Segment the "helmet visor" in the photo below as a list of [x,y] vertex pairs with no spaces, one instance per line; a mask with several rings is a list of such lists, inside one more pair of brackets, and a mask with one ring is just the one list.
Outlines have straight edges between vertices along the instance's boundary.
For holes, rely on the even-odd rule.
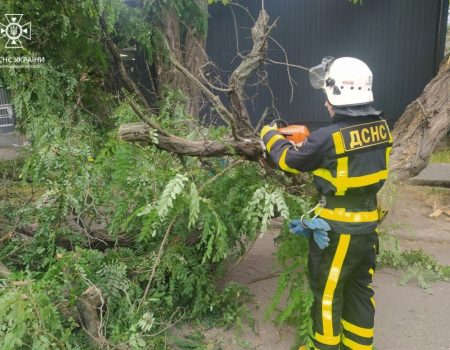
[[309,79],[310,83],[314,89],[320,89],[324,87],[325,78],[329,68],[330,63],[335,59],[331,56],[327,56],[322,59],[322,63],[316,66],[309,69]]

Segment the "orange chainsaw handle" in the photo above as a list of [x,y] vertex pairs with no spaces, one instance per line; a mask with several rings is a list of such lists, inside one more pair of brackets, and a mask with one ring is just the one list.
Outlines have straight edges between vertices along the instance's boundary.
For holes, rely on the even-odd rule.
[[281,119],[276,119],[271,122],[269,126],[274,126],[275,122],[276,123],[278,131],[288,140],[294,143],[294,144],[298,144],[304,142],[309,135],[309,131],[307,127],[303,125],[290,125],[285,121]]

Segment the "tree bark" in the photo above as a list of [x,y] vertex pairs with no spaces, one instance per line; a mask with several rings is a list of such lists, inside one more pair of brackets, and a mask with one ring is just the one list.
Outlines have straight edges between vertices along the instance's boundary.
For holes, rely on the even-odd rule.
[[410,104],[395,125],[393,133],[394,139],[393,151],[391,156],[390,165],[391,178],[397,181],[403,181],[416,175],[427,166],[431,155],[436,146],[441,139],[450,129],[450,56],[448,53],[442,62],[438,73],[425,88],[421,96]]
[[[243,58],[242,62],[231,74],[228,86],[219,90],[228,93],[230,101],[230,108],[226,107],[218,95],[210,91],[218,88],[205,79],[202,69],[202,65],[198,62],[186,64],[185,59],[180,51],[179,39],[179,27],[173,24],[176,13],[168,11],[167,18],[165,43],[169,54],[170,66],[176,69],[178,74],[209,99],[215,111],[229,126],[234,140],[229,138],[218,141],[191,141],[170,134],[159,126],[154,117],[141,110],[140,106],[132,100],[128,102],[141,120],[148,125],[138,124],[128,124],[121,126],[120,131],[121,138],[126,141],[136,141],[148,144],[151,140],[149,126],[156,131],[157,142],[155,146],[173,153],[184,155],[208,157],[230,155],[242,155],[251,160],[256,160],[264,153],[258,140],[254,138],[255,132],[251,124],[245,102],[245,85],[249,77],[264,62],[268,36],[275,24],[268,25],[269,17],[266,11],[262,9],[252,29],[253,46],[251,52]],[[192,33],[188,30],[186,35],[187,39],[185,48],[190,48],[190,53],[195,53],[194,47],[201,51],[202,57],[206,60],[206,56],[200,44],[194,42]],[[123,65],[117,54],[118,50],[114,43],[108,42],[108,47],[116,61],[122,76],[127,73],[119,68]],[[125,88],[134,95],[139,97],[133,84],[125,84]],[[122,77],[123,81],[128,81],[130,77]],[[154,111],[145,108],[150,114]],[[103,25],[106,39],[108,36]],[[178,79],[178,85],[184,85]],[[163,76],[161,70],[158,75]],[[196,0],[205,3],[204,0]],[[188,55],[191,60],[192,55]]]
[[245,103],[246,99],[244,95],[245,84],[250,75],[255,71],[264,60],[266,54],[267,44],[267,38],[273,26],[268,26],[269,17],[266,11],[262,9],[256,22],[251,31],[252,33],[253,46],[250,53],[232,73],[228,84],[231,91],[229,93],[230,105],[230,109],[235,117],[238,130],[238,134],[244,137],[251,137],[253,134],[253,130]]
[[[193,141],[185,139],[172,135],[167,136],[159,134],[157,136],[158,143],[152,144],[157,148],[177,154],[188,156],[213,157],[241,155],[250,160],[256,160],[262,155],[263,151],[260,142],[256,140],[241,141],[237,141],[233,139],[226,139],[218,141]],[[129,123],[120,125],[119,135],[122,140],[129,142],[138,142],[144,145],[151,144],[150,131],[151,128],[145,123]]]
[[[205,50],[206,38],[201,34],[196,32],[190,24],[186,23],[181,23],[175,8],[171,5],[167,5],[162,15],[161,28],[165,36],[171,52],[180,63],[185,67],[198,79],[200,78],[200,67],[207,61]],[[155,57],[156,67],[159,85],[168,87],[174,90],[180,89],[186,95],[186,112],[191,115],[195,116],[199,115],[202,103],[202,93],[200,89],[176,69],[171,62],[167,62],[161,57]],[[196,0],[196,5],[206,14],[208,4],[206,0]]]
[[[90,227],[85,230],[77,224],[73,218],[67,218],[67,227],[83,236],[87,239],[86,246],[100,250],[104,250],[113,247],[117,245],[122,246],[132,246],[133,242],[133,239],[124,233],[116,236],[112,236],[107,233],[106,229],[96,228],[94,229]],[[29,240],[33,239],[38,229],[38,225],[36,224],[16,228],[18,233],[19,233],[23,239]],[[72,240],[68,237],[58,236],[55,242],[57,246],[62,247],[68,250],[72,250],[74,247]]]
[[96,349],[109,349],[109,343],[102,333],[102,326],[99,315],[103,311],[102,308],[105,303],[101,290],[94,285],[85,290],[81,296],[76,300],[76,306],[80,316],[81,323],[88,336],[89,341],[92,347]]

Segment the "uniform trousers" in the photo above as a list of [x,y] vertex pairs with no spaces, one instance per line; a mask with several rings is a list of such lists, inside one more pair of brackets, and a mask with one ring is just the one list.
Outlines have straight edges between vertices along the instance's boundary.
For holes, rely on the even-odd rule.
[[327,350],[347,349],[358,350],[373,350],[375,304],[374,299],[374,292],[370,285],[373,280],[379,243],[377,232],[359,235],[331,232],[329,232],[330,241],[329,246],[322,250],[317,245],[311,238],[308,263],[310,284],[314,297],[314,301],[312,309],[313,325],[313,339],[314,349]]

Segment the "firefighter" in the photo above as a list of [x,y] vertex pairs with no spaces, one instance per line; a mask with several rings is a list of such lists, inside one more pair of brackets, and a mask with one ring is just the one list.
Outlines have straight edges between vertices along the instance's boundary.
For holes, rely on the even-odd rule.
[[308,261],[310,284],[315,299],[312,308],[313,326],[312,348],[304,346],[299,349],[319,349],[324,350],[345,349],[368,350],[373,349],[375,303],[373,290],[370,285],[373,280],[378,243],[377,227],[380,219],[376,195],[388,177],[388,165],[392,142],[392,137],[387,123],[382,117],[383,113],[373,108],[372,73],[368,66],[359,59],[348,57],[337,58],[325,57],[320,65],[310,69],[309,78],[313,87],[324,91],[326,98],[325,105],[331,117],[331,125],[316,130],[301,144],[296,145],[288,140],[273,126],[265,126],[260,133],[268,154],[276,166],[283,171],[296,174],[300,172],[312,172],[315,185],[318,189],[320,201],[314,210],[315,217],[311,220],[292,220],[289,225],[292,232],[311,237]]

